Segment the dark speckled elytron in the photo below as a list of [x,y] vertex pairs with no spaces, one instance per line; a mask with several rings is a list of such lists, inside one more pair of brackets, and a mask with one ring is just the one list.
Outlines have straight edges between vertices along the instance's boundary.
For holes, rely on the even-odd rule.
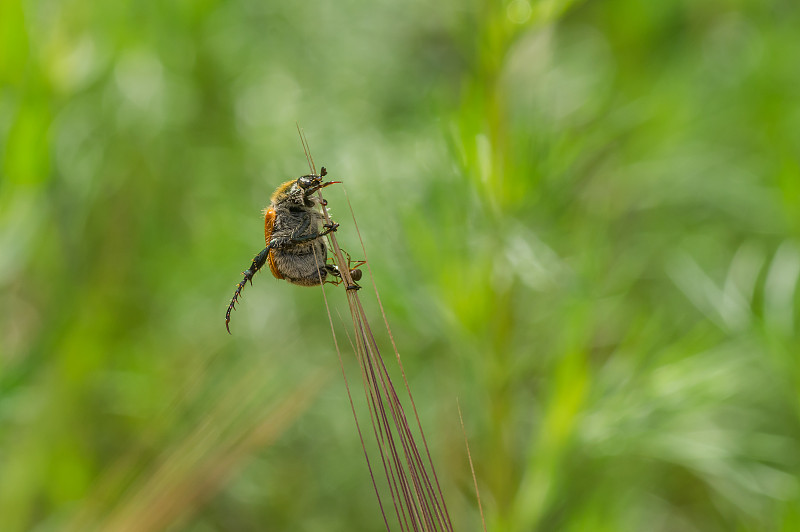
[[[302,286],[315,286],[326,280],[328,274],[341,278],[339,271],[335,265],[327,264],[327,249],[324,236],[337,229],[338,224],[325,225],[323,216],[315,208],[320,202],[320,198],[312,196],[317,190],[339,182],[331,181],[323,183],[322,179],[326,174],[326,169],[322,167],[319,175],[311,174],[284,183],[272,194],[270,206],[264,210],[266,248],[257,254],[249,268],[243,272],[244,278],[238,284],[226,313],[226,327],[229,333],[230,315],[244,286],[267,262],[274,277]],[[351,270],[354,282],[361,278],[361,270]]]

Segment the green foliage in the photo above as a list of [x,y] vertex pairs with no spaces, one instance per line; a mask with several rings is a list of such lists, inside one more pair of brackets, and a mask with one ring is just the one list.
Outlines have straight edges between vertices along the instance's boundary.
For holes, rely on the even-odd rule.
[[[378,530],[383,527],[347,402],[319,290],[297,288],[259,273],[225,333],[224,312],[240,273],[263,246],[259,214],[276,185],[307,171],[294,123],[304,126],[316,161],[346,187],[418,406],[456,529],[478,530],[479,518],[454,402],[461,402],[490,531],[603,530],[793,531],[800,528],[799,307],[800,247],[800,38],[800,11],[794,2],[731,0],[680,1],[342,2],[28,2],[0,1],[0,446],[0,526],[1,530],[137,530],[144,518],[173,530]],[[325,190],[343,245],[356,260],[361,254],[342,188]],[[328,288],[335,323],[346,308],[342,291]],[[295,393],[311,404],[303,414],[283,404]],[[360,293],[380,324],[367,279]],[[307,378],[321,369],[329,378],[312,391]],[[282,434],[263,433],[273,420]]]

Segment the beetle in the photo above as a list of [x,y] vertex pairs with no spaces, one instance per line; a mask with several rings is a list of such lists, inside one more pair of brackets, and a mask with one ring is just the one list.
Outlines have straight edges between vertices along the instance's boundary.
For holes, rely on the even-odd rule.
[[[341,182],[335,181],[321,182],[328,172],[323,166],[318,174],[309,174],[283,183],[272,194],[269,205],[264,211],[266,247],[255,256],[249,268],[243,272],[244,278],[238,283],[226,313],[226,328],[229,332],[230,315],[246,283],[266,264],[274,277],[301,286],[316,286],[324,282],[329,274],[341,280],[341,274],[335,265],[327,263],[327,248],[324,237],[338,228],[337,223],[325,224],[323,215],[316,210],[316,206],[327,202],[312,194],[323,188]],[[361,278],[362,271],[353,268],[350,272],[354,282]]]

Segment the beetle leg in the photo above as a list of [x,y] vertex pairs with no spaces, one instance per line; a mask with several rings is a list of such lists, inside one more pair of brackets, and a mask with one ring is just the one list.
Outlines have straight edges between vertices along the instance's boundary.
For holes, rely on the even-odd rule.
[[291,245],[297,244],[314,240],[337,230],[339,224],[334,223],[332,224],[326,224],[322,227],[326,228],[321,232],[313,234],[300,236],[293,236],[300,231],[295,231],[291,237],[275,238],[270,241],[270,245],[272,248],[279,249]]
[[243,272],[244,278],[237,284],[236,289],[226,313],[226,328],[230,335],[229,323],[231,311],[235,309],[235,305],[237,302],[242,290],[249,280],[252,285],[252,278],[261,268],[266,263],[269,253],[272,248],[271,243],[255,257],[250,267]]

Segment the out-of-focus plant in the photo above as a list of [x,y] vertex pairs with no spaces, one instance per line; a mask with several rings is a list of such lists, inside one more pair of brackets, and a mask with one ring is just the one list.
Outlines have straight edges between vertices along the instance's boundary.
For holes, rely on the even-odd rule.
[[[736,0],[567,2],[556,1],[287,3],[238,1],[119,4],[73,0],[39,3],[0,2],[0,527],[5,531],[59,529],[76,518],[122,455],[143,457],[122,468],[119,478],[140,478],[224,397],[241,398],[252,422],[320,367],[336,368],[320,294],[266,281],[253,286],[232,340],[220,320],[240,263],[260,241],[260,212],[277,183],[301,174],[305,162],[294,134],[294,122],[304,123],[318,159],[347,186],[424,427],[438,427],[431,449],[455,529],[474,528],[479,519],[455,408],[459,396],[490,530],[796,530],[800,525],[798,387],[798,289],[800,218],[798,8],[793,2]],[[342,386],[333,379],[316,391],[320,399],[266,448],[248,451],[246,464],[175,529],[211,529],[373,530],[382,527]],[[249,403],[255,385],[239,386],[241,368],[264,368],[263,396]],[[335,189],[325,196],[339,218],[344,198]],[[355,235],[342,225],[341,241],[356,242]]]

